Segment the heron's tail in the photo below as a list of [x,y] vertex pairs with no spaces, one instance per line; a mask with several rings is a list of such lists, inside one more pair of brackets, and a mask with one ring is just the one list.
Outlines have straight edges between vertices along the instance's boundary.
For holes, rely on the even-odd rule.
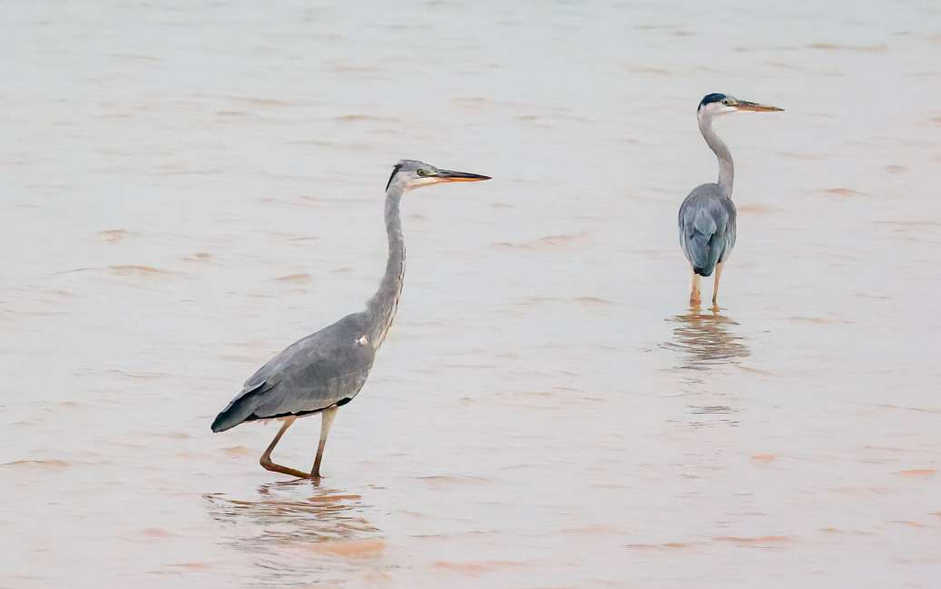
[[692,222],[689,251],[691,263],[696,274],[707,277],[713,273],[719,254],[715,238],[718,226],[715,220],[707,210],[698,210]]
[[257,407],[257,402],[255,394],[266,384],[263,382],[253,388],[246,390],[241,393],[227,405],[225,409],[219,413],[211,424],[211,428],[213,432],[222,432],[238,425],[250,417]]
[[211,430],[216,433],[228,430],[244,421],[251,412],[242,415],[242,411],[237,411],[238,407],[233,406],[219,413],[211,424]]
[[704,277],[711,276],[714,270],[717,256],[714,255],[713,249],[713,235],[705,235],[699,232],[694,232],[690,242],[690,248],[691,262],[693,267],[694,273]]

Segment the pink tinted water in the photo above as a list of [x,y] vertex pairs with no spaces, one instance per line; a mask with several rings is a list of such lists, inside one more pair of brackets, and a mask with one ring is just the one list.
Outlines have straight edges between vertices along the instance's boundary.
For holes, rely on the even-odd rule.
[[[0,181],[4,270],[0,279],[0,540],[0,587],[525,586],[932,587],[941,573],[941,403],[938,399],[941,266],[939,8],[922,3],[748,6],[720,1],[695,4],[426,4],[343,7],[251,3],[9,6],[2,22]],[[401,156],[493,175],[493,182],[418,190],[403,203],[409,265],[400,313],[361,396],[338,413],[319,486],[268,473],[256,463],[276,426],[248,425],[213,436],[208,423],[254,369],[285,345],[359,307],[374,289],[384,264],[381,191],[390,167]],[[700,95],[719,90],[785,107],[785,114],[728,116],[718,127],[736,155],[740,242],[723,278],[721,313],[691,313],[686,307],[688,276],[675,236],[675,210],[690,188],[715,177],[715,162],[697,135],[693,113]],[[278,459],[294,467],[310,465],[319,423],[302,419],[279,446]]]

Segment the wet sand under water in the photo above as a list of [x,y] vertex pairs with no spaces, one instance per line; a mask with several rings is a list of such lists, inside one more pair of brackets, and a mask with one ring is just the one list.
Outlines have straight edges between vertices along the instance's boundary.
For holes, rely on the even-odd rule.
[[[721,1],[716,7],[555,5],[549,10],[494,4],[309,9],[294,4],[106,7],[90,3],[11,7],[0,28],[9,56],[0,103],[0,209],[5,267],[0,281],[0,361],[5,368],[0,407],[0,587],[513,586],[932,587],[941,574],[941,403],[938,399],[941,206],[937,193],[941,130],[938,7],[908,5],[748,8]],[[417,190],[403,204],[409,267],[400,311],[363,393],[337,414],[319,485],[264,472],[256,462],[277,428],[259,423],[212,436],[208,423],[259,364],[292,341],[356,309],[374,291],[384,265],[382,188],[391,165],[402,156],[494,176],[492,183]],[[696,132],[694,109],[699,96],[715,89],[783,106],[785,114],[726,117],[717,127],[736,157],[740,240],[725,272],[719,313],[686,309],[688,274],[675,237],[675,211],[690,188],[715,177],[715,163]],[[320,420],[307,418],[290,429],[275,457],[289,466],[310,467]]]

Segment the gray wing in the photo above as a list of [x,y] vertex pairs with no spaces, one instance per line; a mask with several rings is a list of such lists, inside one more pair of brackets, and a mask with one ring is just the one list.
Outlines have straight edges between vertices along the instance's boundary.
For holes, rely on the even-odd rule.
[[736,234],[736,213],[734,205],[730,199],[722,195],[717,184],[703,184],[692,191],[683,202],[679,210],[678,219],[680,243],[686,257],[692,265],[696,273],[705,276],[711,275],[717,263],[725,260],[734,246]]
[[297,415],[319,411],[339,402],[347,402],[357,394],[365,382],[374,359],[375,350],[366,337],[367,330],[365,313],[358,313],[347,316],[315,333],[296,342],[271,359],[246,381],[243,389],[216,418],[212,425],[213,431],[223,431],[245,421],[289,415]]

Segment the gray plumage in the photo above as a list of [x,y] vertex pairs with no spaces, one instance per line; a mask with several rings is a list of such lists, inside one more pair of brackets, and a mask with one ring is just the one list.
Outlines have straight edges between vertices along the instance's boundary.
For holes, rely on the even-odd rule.
[[210,427],[215,432],[221,432],[247,421],[282,417],[287,421],[261,459],[264,468],[298,476],[309,476],[304,473],[270,462],[270,453],[294,418],[320,412],[324,415],[320,444],[311,477],[319,476],[319,466],[327,433],[336,408],[349,402],[359,393],[366,381],[377,351],[383,342],[395,316],[404,281],[405,249],[401,226],[400,205],[403,194],[413,188],[443,182],[488,180],[487,176],[440,169],[417,160],[402,160],[394,168],[386,187],[385,222],[388,240],[388,257],[385,272],[377,291],[368,302],[364,311],[348,315],[336,322],[294,343],[275,356],[245,381],[243,388],[217,416]]
[[[685,198],[678,211],[678,228],[681,247],[692,268],[693,280],[690,302],[694,305],[699,305],[698,276],[711,276],[719,265],[727,260],[735,244],[736,238],[736,208],[731,199],[734,179],[734,163],[729,149],[714,131],[712,125],[714,118],[736,111],[770,112],[783,110],[779,108],[742,100],[720,93],[705,95],[697,110],[699,128],[706,143],[716,155],[719,169],[717,182],[699,185]],[[716,304],[719,276],[717,271],[713,293],[713,304]]]
[[681,246],[696,275],[710,276],[718,262],[723,261],[730,254],[735,241],[735,207],[731,200],[734,172],[734,163],[728,147],[715,133],[712,127],[713,118],[723,113],[722,100],[729,98],[720,94],[711,94],[703,98],[697,111],[697,117],[703,138],[716,155],[719,167],[718,182],[699,185],[684,200],[680,208],[678,217]]
[[215,419],[211,426],[214,432],[225,431],[243,422],[292,415],[299,416],[320,411],[335,404],[345,404],[358,394],[365,382],[374,360],[376,350],[361,339],[368,331],[369,321],[368,313],[362,312],[349,315],[329,326],[292,344],[273,358],[246,380],[242,390]]
[[681,246],[695,273],[707,277],[712,274],[717,263],[725,261],[734,246],[736,237],[736,209],[731,199],[723,195],[718,185],[714,183],[699,185],[686,198],[680,207],[678,217]]
[[365,311],[348,315],[331,325],[292,344],[269,361],[246,381],[242,390],[214,420],[212,430],[216,432],[224,431],[245,421],[314,413],[336,404],[345,404],[357,395],[364,384],[372,366],[376,351],[382,343],[394,317],[404,282],[405,246],[401,228],[400,203],[405,186],[404,182],[392,183],[391,177],[386,196],[385,217],[389,246],[387,268],[378,290],[368,303]]

